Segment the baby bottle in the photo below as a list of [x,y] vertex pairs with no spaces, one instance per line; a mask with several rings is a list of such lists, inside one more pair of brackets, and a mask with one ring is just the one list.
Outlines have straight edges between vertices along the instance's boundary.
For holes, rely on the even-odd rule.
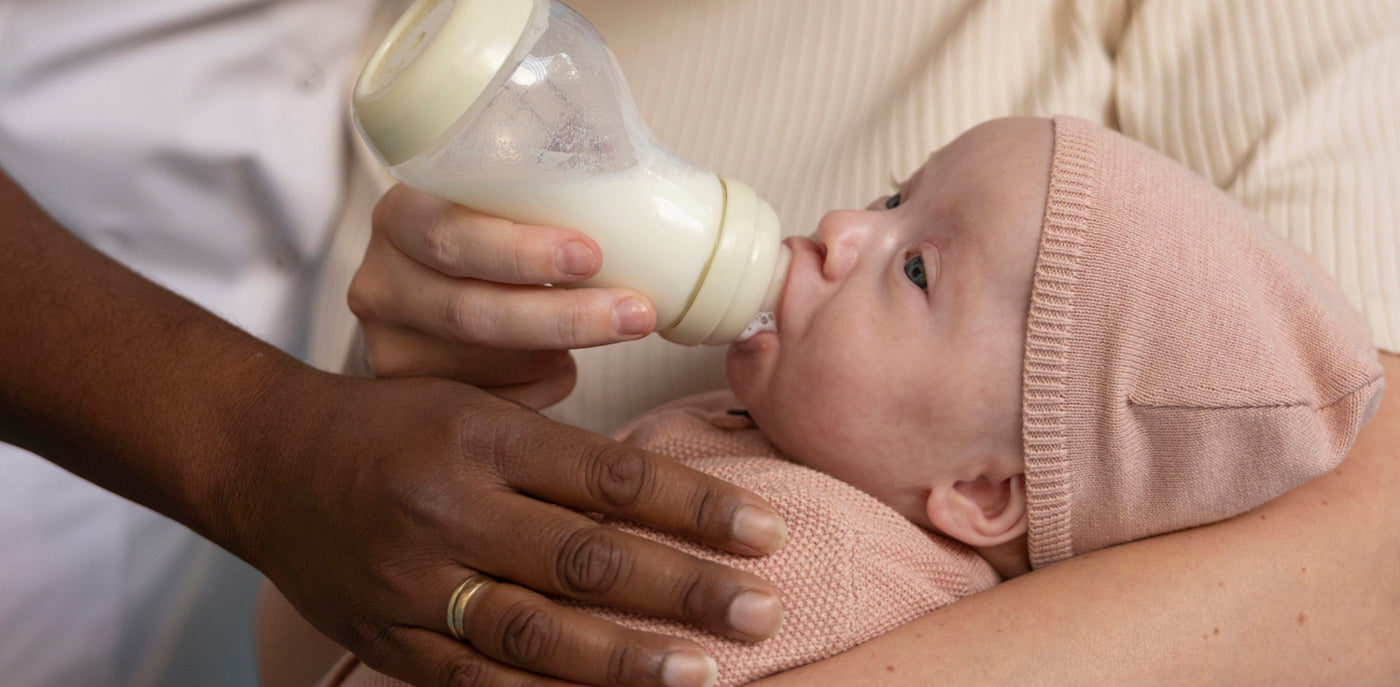
[[354,88],[353,105],[357,128],[382,163],[405,184],[485,213],[524,223],[573,228],[592,237],[604,253],[601,272],[578,286],[626,287],[645,294],[655,305],[659,333],[681,344],[719,344],[735,340],[776,306],[790,255],[781,244],[778,216],[749,186],[696,165],[661,147],[641,120],[614,58],[594,28],[576,12],[553,0],[417,0],[396,23],[371,58]]

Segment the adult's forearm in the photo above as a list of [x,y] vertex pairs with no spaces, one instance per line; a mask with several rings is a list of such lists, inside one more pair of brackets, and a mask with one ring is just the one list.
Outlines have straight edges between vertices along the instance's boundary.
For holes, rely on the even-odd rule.
[[1382,356],[1389,384],[1379,413],[1362,431],[1349,456],[1336,470],[1244,515],[1222,523],[1108,549],[1038,571],[963,600],[838,657],[759,682],[764,685],[857,684],[1133,684],[1272,685],[1391,684],[1400,672],[1400,527],[1400,356]]
[[223,518],[214,518],[227,494],[219,488],[227,471],[239,469],[238,457],[266,455],[258,417],[279,417],[266,390],[301,367],[296,361],[106,257],[59,227],[7,175],[0,176],[0,305],[0,440],[22,446],[97,484],[179,520],[227,546],[233,533],[221,530]]

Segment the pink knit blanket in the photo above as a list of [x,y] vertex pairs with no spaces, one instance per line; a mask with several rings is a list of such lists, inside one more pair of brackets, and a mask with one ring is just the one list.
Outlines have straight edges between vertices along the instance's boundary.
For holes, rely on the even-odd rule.
[[[728,640],[678,623],[588,606],[589,611],[632,628],[686,637],[703,645],[720,664],[720,685],[737,685],[834,655],[951,602],[994,585],[999,580],[990,566],[966,546],[923,530],[874,498],[838,480],[783,459],[746,417],[726,412],[741,407],[729,392],[715,392],[682,399],[642,416],[618,434],[621,440],[677,459],[694,468],[743,486],[767,499],[786,519],[790,539],[781,551],[766,557],[744,557],[722,552],[627,523],[613,522],[619,528],[670,544],[693,555],[754,573],[771,581],[781,593],[785,611],[783,628],[774,636],[757,644]],[[376,673],[349,656],[320,684],[324,687],[401,687],[405,684]]]

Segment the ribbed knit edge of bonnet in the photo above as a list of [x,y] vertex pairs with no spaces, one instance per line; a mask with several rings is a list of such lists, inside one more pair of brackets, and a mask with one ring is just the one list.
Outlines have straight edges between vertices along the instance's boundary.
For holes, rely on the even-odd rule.
[[1081,120],[1062,116],[1053,118],[1054,140],[1048,190],[1027,323],[1023,367],[1022,428],[1029,516],[1028,545],[1032,567],[1038,568],[1073,556],[1070,485],[1066,467],[1067,448],[1065,423],[1066,383],[1069,347],[1073,345],[1074,297],[1079,275],[1079,263],[1086,234],[1086,223],[1095,193],[1098,147],[1094,127]]

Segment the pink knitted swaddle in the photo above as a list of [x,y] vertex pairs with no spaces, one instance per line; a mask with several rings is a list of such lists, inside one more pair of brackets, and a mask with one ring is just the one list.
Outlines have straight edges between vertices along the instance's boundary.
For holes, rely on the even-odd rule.
[[[832,656],[957,599],[996,584],[997,578],[990,566],[967,547],[921,529],[878,500],[831,477],[783,460],[748,420],[725,412],[741,406],[729,392],[714,392],[676,401],[643,416],[619,434],[625,441],[677,459],[697,469],[738,484],[766,498],[785,519],[790,537],[784,549],[767,557],[746,557],[728,554],[625,523],[613,522],[619,528],[664,542],[699,557],[717,561],[769,579],[783,595],[784,625],[778,634],[760,643],[746,643],[720,638],[681,624],[598,608],[588,610],[629,627],[690,638],[703,645],[720,664],[720,685],[733,685]],[[323,687],[401,687],[405,685],[347,658],[321,683]]]

